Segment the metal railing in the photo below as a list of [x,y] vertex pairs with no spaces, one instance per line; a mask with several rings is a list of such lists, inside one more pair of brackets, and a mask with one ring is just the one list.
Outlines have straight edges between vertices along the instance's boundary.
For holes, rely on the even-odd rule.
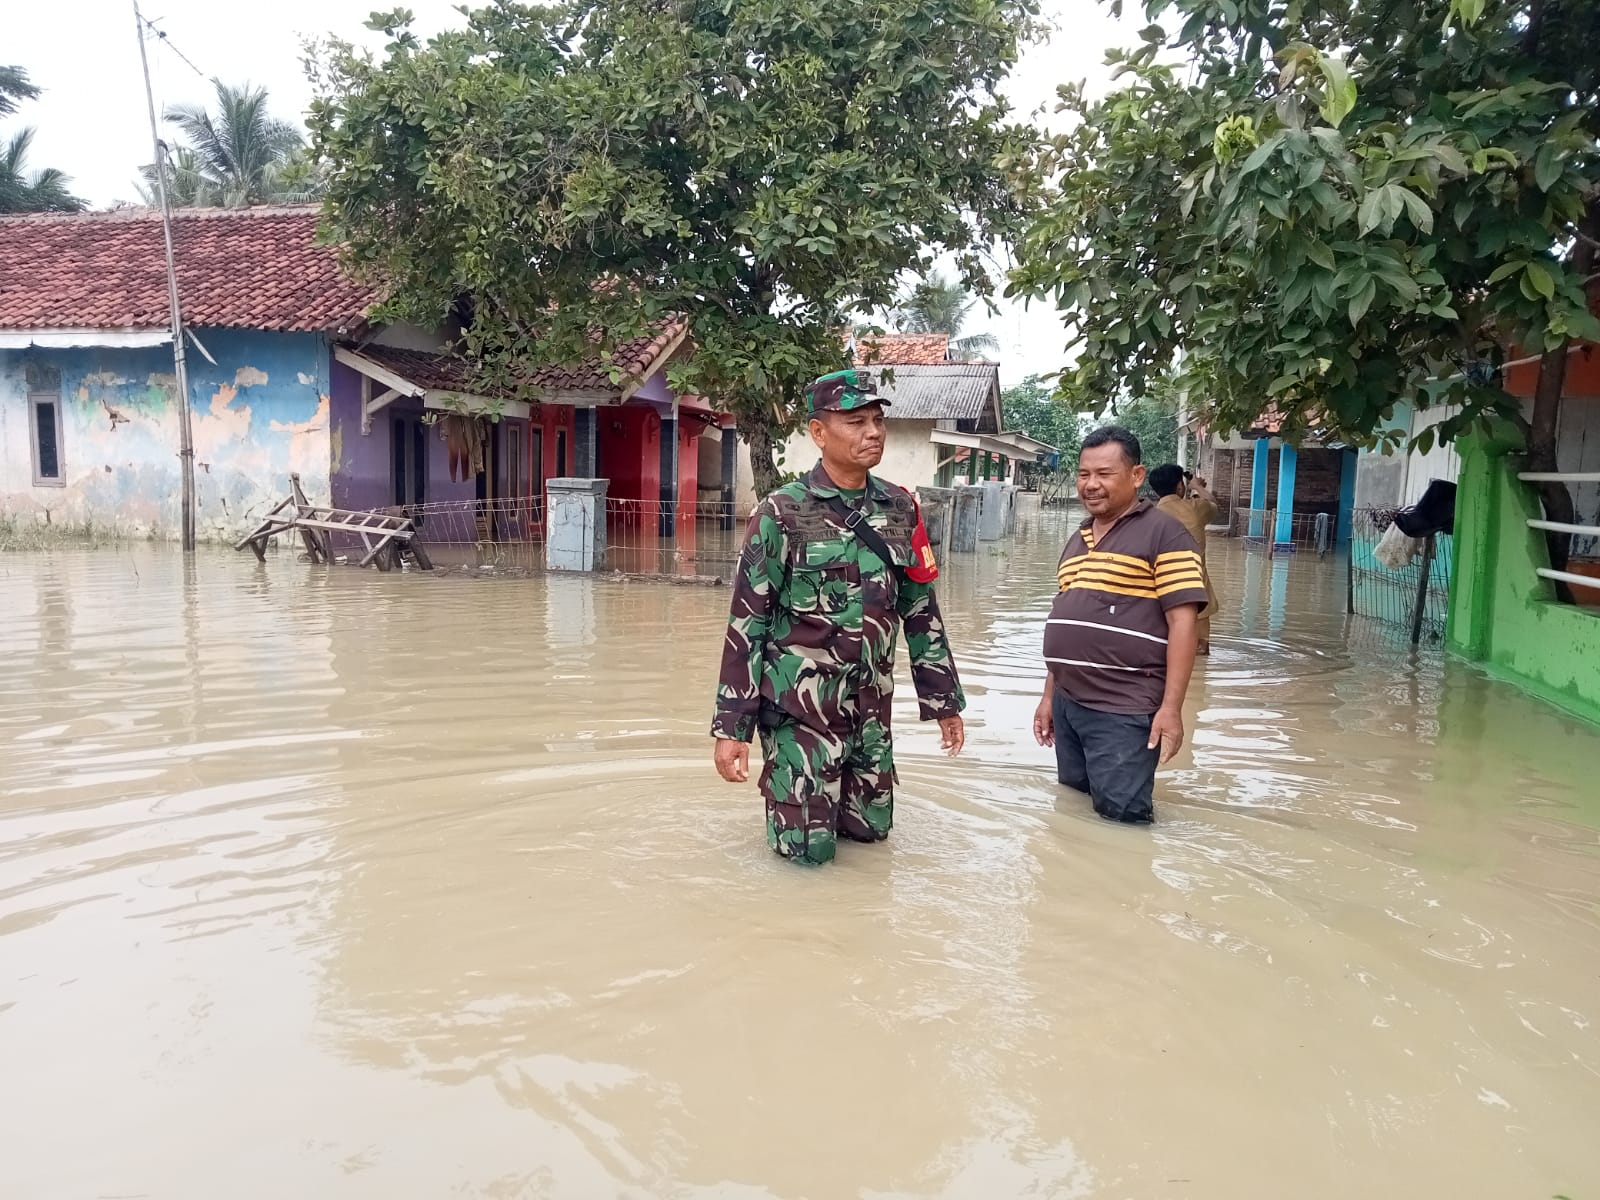
[[733,504],[724,501],[684,500],[673,502],[607,497],[605,569],[630,574],[686,576],[729,576],[736,565],[742,545],[744,526]]
[[[1563,534],[1570,536],[1569,561],[1593,556],[1600,543],[1600,523],[1590,524],[1554,521],[1543,519],[1528,519],[1526,523],[1529,528],[1548,533]],[[1526,483],[1557,482],[1567,484],[1600,483],[1600,472],[1520,472],[1517,479]],[[1540,567],[1535,569],[1537,575],[1550,581],[1600,591],[1600,577],[1567,570]],[[1600,522],[1600,512],[1596,513],[1596,521]]]
[[1243,539],[1247,546],[1289,546],[1314,550],[1319,557],[1325,556],[1333,547],[1336,534],[1336,521],[1331,513],[1283,513],[1269,509],[1234,508],[1229,515],[1229,536]]

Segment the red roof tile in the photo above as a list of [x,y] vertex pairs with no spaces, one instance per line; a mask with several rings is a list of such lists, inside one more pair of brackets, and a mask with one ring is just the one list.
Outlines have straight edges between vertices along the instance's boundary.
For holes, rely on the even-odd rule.
[[[539,367],[527,377],[527,386],[537,393],[603,392],[620,393],[629,382],[643,382],[682,340],[687,328],[682,319],[662,323],[657,332],[626,341],[613,350],[613,362],[621,368],[623,383],[613,383],[603,363],[597,357],[575,368]],[[472,392],[470,362],[460,356],[371,344],[352,348],[355,353],[426,389]]]
[[[353,281],[339,267],[336,248],[315,243],[319,211],[315,205],[241,209],[182,209],[174,215],[174,247],[184,319],[194,325],[293,331],[330,331],[357,325],[377,298],[376,290]],[[0,217],[0,329],[131,329],[165,327],[170,318],[160,217],[153,208],[88,214],[48,214]]]
[[945,333],[927,334],[892,333],[888,334],[862,336],[857,343],[857,360],[860,365],[941,365],[947,363],[950,335]]

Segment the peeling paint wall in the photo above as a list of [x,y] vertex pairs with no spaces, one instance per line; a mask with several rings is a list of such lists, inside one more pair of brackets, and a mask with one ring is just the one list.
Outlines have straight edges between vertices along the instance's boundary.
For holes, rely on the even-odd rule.
[[[175,537],[180,525],[179,425],[170,347],[0,350],[0,511],[71,526],[112,527],[132,536]],[[198,537],[213,541],[235,537],[287,494],[289,473],[298,472],[311,499],[326,503],[330,492],[329,347],[319,335],[201,328],[195,332],[217,363],[212,364],[191,345],[188,356],[195,463]],[[37,388],[58,380],[61,409],[62,486],[34,486],[28,379]]]

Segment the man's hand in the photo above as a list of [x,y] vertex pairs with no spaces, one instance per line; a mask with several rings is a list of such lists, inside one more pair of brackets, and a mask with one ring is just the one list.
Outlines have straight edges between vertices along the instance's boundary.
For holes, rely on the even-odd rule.
[[717,771],[724,780],[730,783],[742,783],[748,781],[749,752],[750,748],[748,743],[726,738],[716,738],[714,749],[714,763]]
[[1160,749],[1159,763],[1164,764],[1171,760],[1181,747],[1184,740],[1184,728],[1181,713],[1176,709],[1165,707],[1157,711],[1153,718],[1147,749]]
[[1039,702],[1033,720],[1033,733],[1039,745],[1046,747],[1053,747],[1055,740],[1053,724],[1053,697],[1047,696]]
[[962,716],[956,715],[938,719],[941,736],[941,747],[951,757],[958,756],[964,745],[964,724]]

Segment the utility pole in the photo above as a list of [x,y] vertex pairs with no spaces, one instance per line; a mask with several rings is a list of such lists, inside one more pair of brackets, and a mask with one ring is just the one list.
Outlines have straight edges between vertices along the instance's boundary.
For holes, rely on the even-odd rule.
[[195,522],[194,465],[190,402],[186,365],[185,342],[174,254],[170,207],[168,201],[167,162],[160,139],[145,45],[145,23],[137,0],[133,0],[154,153],[157,195],[160,210],[164,242],[179,419],[182,496],[182,547],[185,553],[193,553],[196,545]]

